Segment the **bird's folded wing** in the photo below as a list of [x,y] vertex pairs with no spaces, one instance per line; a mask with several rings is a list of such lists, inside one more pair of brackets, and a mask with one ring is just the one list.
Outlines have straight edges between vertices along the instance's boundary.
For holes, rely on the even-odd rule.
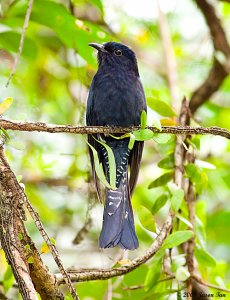
[[132,195],[137,182],[140,166],[142,155],[143,150],[144,142],[135,142],[134,146],[130,154],[130,162],[129,160],[130,168],[130,177],[129,181],[130,193]]

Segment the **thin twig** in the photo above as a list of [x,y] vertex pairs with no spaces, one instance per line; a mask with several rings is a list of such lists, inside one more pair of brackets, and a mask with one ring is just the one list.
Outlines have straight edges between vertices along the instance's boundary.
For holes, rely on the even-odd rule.
[[[126,133],[135,131],[141,128],[139,127],[126,128],[120,127],[116,127],[94,126],[82,126],[62,125],[48,124],[40,122],[27,122],[15,121],[4,119],[0,119],[0,128],[7,130],[29,131],[30,132],[35,131],[39,132],[60,133],[82,134],[105,133],[103,134],[122,133]],[[198,126],[200,127],[184,126],[162,126],[162,130],[160,131],[155,127],[151,126],[145,127],[155,133],[160,133],[192,135],[198,135],[196,134],[207,135],[205,134],[218,135],[230,139],[230,132],[226,129],[215,126],[211,127],[206,127]]]
[[49,248],[52,255],[63,277],[63,279],[67,285],[74,300],[80,300],[68,274],[63,264],[56,247],[52,242],[49,237],[45,230],[45,229],[40,219],[38,214],[33,208],[23,190],[21,190],[22,195],[24,200],[24,202],[31,216],[34,221],[36,226],[41,234],[44,240]]
[[193,274],[193,279],[202,285],[203,285],[207,287],[215,289],[229,293],[230,293],[230,289],[229,289],[222,287],[211,284],[205,282],[200,278],[194,275]]
[[7,88],[15,72],[21,55],[23,48],[26,31],[29,23],[30,16],[32,9],[33,4],[33,0],[29,0],[28,7],[26,13],[26,14],[22,31],[19,47],[18,52],[15,59],[14,64],[11,71],[10,75],[6,84],[6,86]]
[[[194,258],[195,242],[195,238],[194,236],[186,242],[186,254],[187,252],[186,258],[186,262],[190,276],[186,282],[188,295],[192,292],[193,284],[192,275],[193,277],[195,267],[194,264]],[[189,179],[187,190],[185,194],[185,201],[186,199],[189,215],[189,220],[192,225],[192,230],[195,231],[195,206],[196,196],[193,184]],[[189,150],[186,154],[186,158],[188,163],[194,163],[195,161],[195,156],[194,149],[193,151],[191,144]]]

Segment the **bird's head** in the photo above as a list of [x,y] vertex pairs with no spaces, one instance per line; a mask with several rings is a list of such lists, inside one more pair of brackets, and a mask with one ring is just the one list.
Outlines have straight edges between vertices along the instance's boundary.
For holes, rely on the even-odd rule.
[[115,66],[113,67],[119,66],[126,69],[128,72],[128,70],[133,71],[138,75],[139,75],[136,57],[135,54],[130,48],[123,44],[115,42],[108,42],[103,44],[93,43],[91,43],[88,45],[98,50],[98,61],[99,67],[108,65],[111,66]]

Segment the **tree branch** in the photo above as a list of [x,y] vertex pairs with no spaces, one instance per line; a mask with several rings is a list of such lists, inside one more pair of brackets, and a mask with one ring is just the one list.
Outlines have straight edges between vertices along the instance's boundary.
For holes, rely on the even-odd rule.
[[230,68],[230,48],[223,28],[220,20],[218,17],[212,4],[205,0],[196,0],[197,5],[200,9],[204,17],[209,28],[215,50],[223,53],[226,59],[224,64],[220,63],[215,56],[212,67],[207,78],[204,82],[192,95],[189,106],[192,113],[194,113],[203,103],[207,101],[212,94],[217,91],[227,76],[229,72]]
[[20,217],[18,213],[19,209],[18,208],[20,204],[20,195],[19,191],[15,187],[15,181],[11,171],[8,166],[3,150],[3,146],[1,144],[0,149],[0,207],[1,205],[0,214],[0,228],[1,244],[4,251],[9,264],[10,264],[15,278],[18,284],[23,299],[30,300],[36,300],[38,299],[35,288],[31,279],[28,264],[21,244],[20,243],[18,235],[18,224],[20,221]]
[[[11,265],[21,293],[24,298],[22,299],[31,300],[38,299],[34,285],[38,288],[38,290],[44,298],[41,299],[63,299],[62,293],[57,289],[55,277],[49,273],[47,268],[43,264],[40,258],[39,254],[32,241],[27,234],[26,230],[18,214],[20,204],[24,201],[26,206],[42,236],[50,249],[56,263],[63,275],[74,300],[80,300],[73,286],[63,265],[56,248],[52,243],[41,222],[38,215],[34,210],[26,196],[23,189],[18,182],[7,161],[4,156],[3,149],[4,148],[0,147],[0,187],[1,195],[0,199],[1,203],[0,218],[2,226],[0,226],[1,240],[3,247],[9,262]],[[30,267],[27,260],[30,256],[33,261]],[[22,235],[22,241],[19,240],[19,231]],[[32,282],[31,277],[34,281]]]
[[209,2],[206,0],[196,0],[197,5],[201,11],[209,28],[211,36],[213,41],[213,45],[216,51],[221,51],[226,57],[228,60],[230,57],[230,48],[227,40],[226,35],[222,26],[221,21],[218,17],[215,10],[214,6]]
[[204,282],[202,279],[197,276],[193,275],[193,279],[198,283],[207,287],[208,287],[222,291],[229,293],[230,293],[230,289],[224,288],[225,287],[220,287],[215,285]]
[[[131,262],[128,266],[124,266],[116,268],[102,269],[85,269],[67,270],[72,282],[77,282],[93,280],[103,280],[118,276],[123,275],[132,271],[153,257],[160,248],[171,230],[173,222],[173,217],[169,214],[160,232],[148,250],[142,255],[131,261]],[[65,283],[62,274],[56,274],[56,277],[59,284]]]
[[38,214],[33,208],[22,188],[20,192],[23,200],[31,216],[34,221],[36,226],[41,234],[49,249],[59,269],[63,276],[64,280],[67,285],[74,300],[79,300],[79,298],[75,289],[72,283],[68,274],[65,269],[61,259],[55,245],[53,244],[45,230],[43,224],[42,224]]
[[193,93],[190,100],[189,107],[192,113],[195,113],[198,108],[208,100],[211,96],[213,94],[219,89],[224,80],[228,75],[228,73],[221,63],[215,58],[212,66],[209,72],[208,76],[205,80],[201,85],[201,86],[196,89]]
[[[13,121],[5,119],[0,119],[0,128],[4,128],[6,130],[14,130],[31,132],[32,131],[42,132],[57,133],[85,134],[102,133],[106,134],[119,133],[126,133],[135,131],[141,128],[139,127],[126,128],[120,127],[115,127],[93,126],[82,126],[62,125],[48,124],[40,122],[29,122]],[[230,132],[226,129],[215,126],[211,127],[207,127],[175,126],[162,126],[162,131],[160,131],[155,127],[149,126],[145,128],[152,130],[155,133],[181,134],[190,135],[195,135],[199,134],[204,135],[206,134],[217,135],[230,139]]]
[[28,234],[24,225],[22,221],[19,227],[19,232],[23,238],[19,241],[23,244],[24,249],[26,249],[27,253],[27,260],[31,258],[31,263],[29,263],[30,276],[34,284],[36,291],[40,294],[41,299],[46,300],[63,300],[64,298],[63,294],[59,289],[57,284],[56,279],[53,274],[50,273],[48,269],[44,264],[36,247],[34,243]]

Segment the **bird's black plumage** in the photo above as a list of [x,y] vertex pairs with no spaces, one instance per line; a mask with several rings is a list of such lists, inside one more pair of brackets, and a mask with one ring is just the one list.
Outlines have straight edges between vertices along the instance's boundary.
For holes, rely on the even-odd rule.
[[[141,112],[146,109],[146,101],[142,85],[139,76],[138,68],[135,53],[128,47],[120,43],[110,42],[101,45],[93,43],[90,45],[98,50],[98,70],[92,81],[88,98],[86,119],[87,125],[98,126],[96,125],[127,127],[139,125]],[[128,148],[128,139],[117,140],[109,136],[101,135],[95,135],[96,139],[101,139],[107,143],[112,149],[115,157],[117,174],[116,181],[117,190],[106,189],[106,195],[103,219],[103,224],[99,242],[101,248],[107,248],[117,246],[126,249],[136,249],[138,246],[138,240],[135,233],[133,213],[131,203],[131,196],[134,190],[138,176],[143,147],[143,142],[136,142],[131,152]],[[107,177],[109,179],[109,169],[107,153],[103,146],[96,141],[90,134],[88,138],[89,143],[97,150],[100,161],[101,161]],[[97,192],[100,199],[100,193],[99,182],[95,172],[93,157],[91,150],[89,148],[92,167]],[[130,165],[130,175],[128,175],[128,168]]]

